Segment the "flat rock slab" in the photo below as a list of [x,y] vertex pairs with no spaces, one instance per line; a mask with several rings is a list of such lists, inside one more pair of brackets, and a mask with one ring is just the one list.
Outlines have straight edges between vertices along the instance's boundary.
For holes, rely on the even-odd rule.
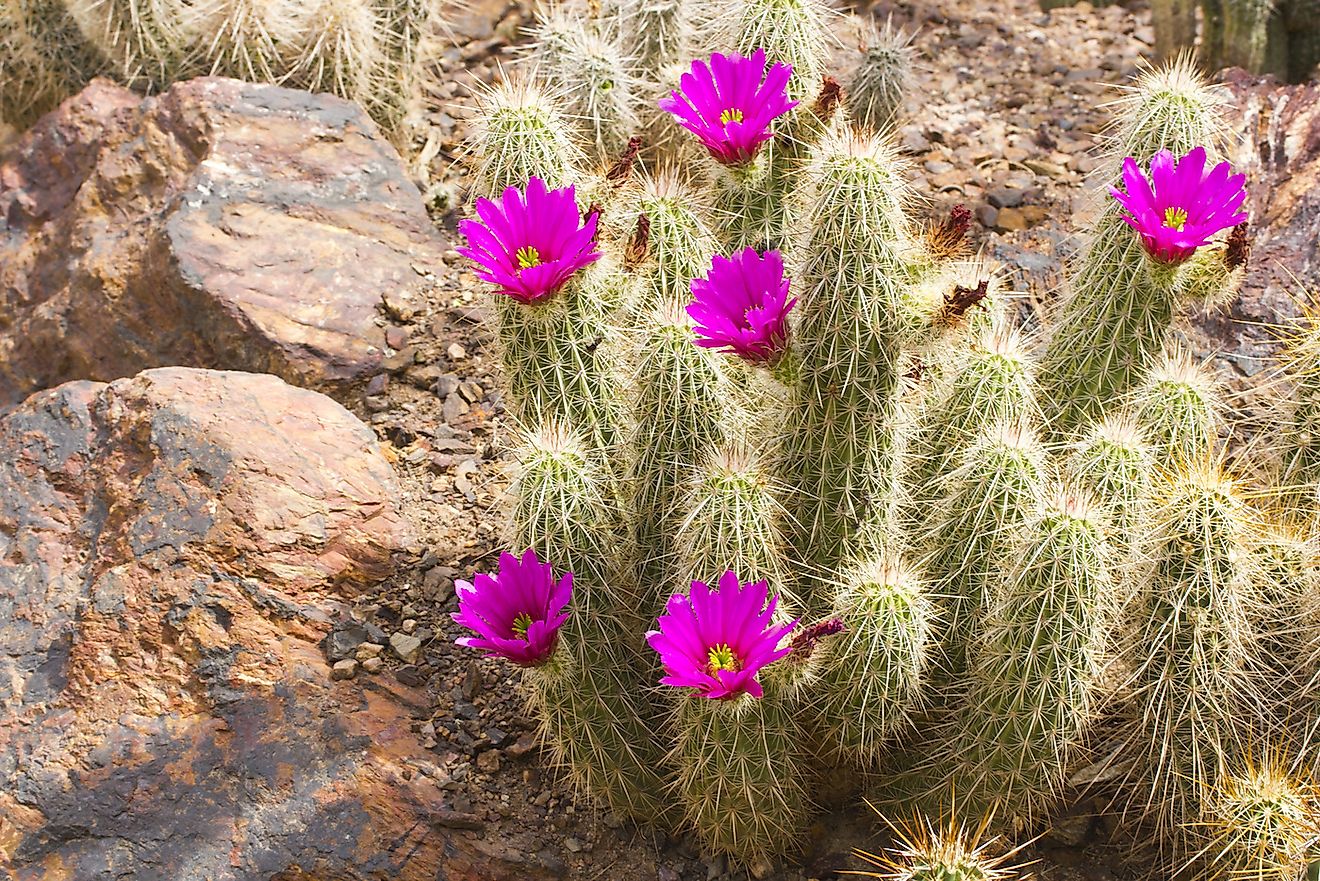
[[199,78],[147,99],[100,79],[67,101],[0,154],[0,407],[70,379],[112,380],[155,366],[181,365],[266,372],[341,397],[379,370],[385,343],[377,312],[383,296],[404,302],[418,296],[443,246],[395,152],[360,109],[335,97],[217,78]]
[[533,877],[473,832],[438,827],[435,818],[452,814],[435,760],[412,731],[415,717],[429,717],[429,697],[385,675],[337,682],[320,646],[353,593],[391,573],[391,553],[414,540],[399,510],[396,480],[371,432],[336,402],[268,375],[165,367],[111,383],[75,382],[36,394],[0,417],[0,876],[17,879],[176,881],[180,879],[507,879]]

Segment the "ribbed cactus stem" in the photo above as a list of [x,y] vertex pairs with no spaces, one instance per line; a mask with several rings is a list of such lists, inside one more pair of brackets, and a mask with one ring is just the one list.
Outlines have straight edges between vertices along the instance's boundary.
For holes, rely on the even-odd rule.
[[1245,717],[1263,704],[1247,675],[1248,652],[1253,638],[1249,616],[1251,580],[1245,541],[1253,521],[1238,485],[1215,464],[1190,465],[1157,490],[1157,502],[1151,526],[1151,575],[1143,595],[1134,647],[1136,668],[1133,681],[1137,725],[1130,743],[1135,753],[1136,799],[1176,850],[1183,846],[1184,824],[1195,820],[1208,789],[1218,784],[1239,749],[1235,735]]
[[635,270],[641,276],[635,308],[639,316],[669,301],[687,302],[691,301],[690,281],[708,274],[716,246],[707,212],[702,204],[701,195],[685,186],[673,169],[665,168],[652,175],[645,175],[627,191],[622,212],[627,219],[627,225],[634,230],[640,218],[645,217],[648,232],[646,260]]
[[1103,515],[1089,495],[1062,488],[1046,503],[1041,514],[1025,525],[1004,561],[1007,568],[973,648],[966,699],[956,722],[954,790],[966,803],[982,810],[998,809],[1004,819],[1015,818],[1029,827],[1054,805],[1071,760],[1075,758],[1094,715],[1109,625],[1112,551],[1106,539]]
[[612,157],[624,149],[630,139],[640,128],[639,109],[641,84],[634,69],[636,63],[625,47],[616,23],[588,18],[581,9],[567,5],[556,5],[541,13],[531,33],[531,42],[526,59],[538,76],[557,94],[562,96],[564,113],[583,131],[597,158]]
[[884,854],[878,855],[858,850],[853,853],[865,862],[882,870],[883,874],[863,872],[857,874],[891,881],[1010,881],[1031,876],[1022,875],[1022,868],[1011,863],[1019,848],[1006,848],[998,838],[986,834],[992,822],[991,815],[984,815],[976,826],[969,826],[957,818],[951,808],[946,817],[937,820],[919,816],[909,823],[898,825],[884,818],[894,834],[895,843]]
[[[1137,563],[1142,540],[1141,527],[1148,519],[1150,486],[1154,463],[1152,451],[1141,431],[1130,417],[1115,414],[1092,426],[1069,452],[1064,464],[1065,475],[1070,484],[1085,490],[1105,508],[1110,531],[1110,541],[1116,552],[1115,569],[1134,576],[1133,568]],[[1132,597],[1136,578],[1116,578],[1117,599],[1122,606]]]
[[844,631],[827,644],[820,684],[812,688],[817,697],[809,715],[814,719],[818,735],[829,745],[855,761],[872,766],[881,758],[888,743],[909,721],[922,700],[930,644],[937,624],[928,590],[916,572],[900,559],[879,557],[841,573],[833,613],[844,625]]
[[1281,491],[1281,505],[1290,515],[1313,530],[1318,526],[1317,515],[1320,511],[1320,314],[1309,310],[1293,333],[1281,361],[1282,371],[1287,383],[1286,390],[1279,395],[1281,429],[1276,442],[1280,444],[1280,472],[1276,483]]
[[586,164],[586,158],[571,138],[572,125],[560,105],[531,77],[515,77],[492,87],[481,95],[469,148],[475,159],[474,196],[497,197],[509,186],[524,187],[531,176],[541,177],[553,189],[577,183]]
[[1046,454],[1033,430],[1022,425],[1005,424],[988,429],[966,453],[960,466],[947,476],[942,502],[921,543],[927,555],[925,565],[938,604],[942,633],[942,656],[934,673],[941,681],[955,681],[965,672],[974,626],[990,607],[990,589],[1008,550],[1019,542],[1021,527],[1037,517],[1047,473]]
[[1217,440],[1224,407],[1217,381],[1207,368],[1195,362],[1184,350],[1173,348],[1165,353],[1133,393],[1133,415],[1143,434],[1149,441],[1156,463],[1166,468],[1179,463],[1201,461],[1211,452]]
[[85,79],[103,72],[108,62],[96,48],[88,44],[62,0],[28,0],[0,4],[0,82],[5,84],[0,90],[0,120],[24,128],[80,87]]
[[829,29],[830,18],[836,14],[824,0],[750,0],[727,8],[714,28],[725,45],[732,45],[740,55],[749,56],[758,49],[765,49],[769,63],[782,62],[792,66],[793,73],[787,88],[789,99],[807,103],[816,95],[828,66],[828,55],[832,39]]
[[729,700],[711,700],[695,695],[682,696],[675,716],[676,744],[671,759],[677,770],[676,790],[687,822],[693,827],[705,850],[751,865],[795,848],[805,831],[808,803],[801,776],[804,759],[801,736],[786,689],[767,670],[762,674],[765,696],[759,700],[744,694]]
[[767,468],[756,454],[735,441],[717,450],[697,473],[685,497],[685,512],[673,536],[678,558],[677,588],[685,588],[693,579],[713,584],[725,570],[736,571],[744,582],[767,580],[771,594],[779,594],[787,608],[801,609],[784,555],[783,515]]
[[794,506],[796,555],[815,577],[826,577],[841,561],[856,555],[855,535],[864,522],[896,504],[900,369],[905,329],[902,308],[904,289],[903,255],[909,243],[908,223],[903,208],[904,181],[892,151],[880,141],[864,135],[830,138],[817,149],[808,176],[810,183],[799,253],[802,259],[795,347],[801,361],[782,457],[783,475]]
[[[1063,436],[1102,416],[1104,408],[1127,392],[1155,362],[1166,343],[1171,324],[1183,295],[1177,272],[1148,258],[1139,236],[1123,222],[1121,206],[1108,199],[1069,281],[1069,292],[1054,325],[1041,370],[1045,398],[1058,411],[1057,430]],[[1191,64],[1180,61],[1143,75],[1121,104],[1114,152],[1106,179],[1121,187],[1121,161],[1129,155],[1144,163],[1162,148],[1180,156],[1200,145],[1212,151],[1220,138],[1225,97],[1220,87],[1209,85]]]
[[624,406],[616,350],[611,341],[609,318],[617,304],[619,279],[609,267],[597,265],[581,271],[559,292],[545,302],[524,305],[510,297],[496,295],[497,338],[507,391],[506,402],[510,413],[522,426],[532,428],[554,419],[571,428],[599,450],[616,450]]
[[[695,344],[691,321],[677,302],[656,307],[636,331],[636,346],[631,363],[634,376],[631,487],[636,518],[637,544],[647,581],[661,586],[674,569],[672,534],[682,520],[685,495],[699,467],[715,453],[726,437],[725,410],[733,394],[722,366],[723,356]],[[723,560],[709,576],[712,582],[728,567],[747,575],[730,560]],[[658,594],[647,608],[659,611]],[[681,579],[672,589],[683,589],[690,579]]]
[[926,407],[912,449],[909,480],[913,500],[921,507],[916,513],[922,520],[928,513],[927,507],[937,498],[941,480],[961,464],[968,449],[987,426],[1005,423],[1028,424],[1038,416],[1032,358],[1020,333],[1002,320],[974,335],[967,348],[956,353],[944,367],[939,384]]
[[189,10],[180,0],[66,0],[66,8],[86,40],[114,64],[117,73],[130,85],[157,89],[169,80],[184,60],[188,47],[188,38],[186,16]]
[[762,251],[781,247],[784,230],[782,206],[772,185],[771,168],[773,147],[768,147],[744,166],[718,166],[715,171],[716,197],[717,210],[715,218],[723,251],[730,253],[749,247]]
[[879,134],[890,135],[899,123],[905,98],[912,82],[916,52],[912,45],[912,35],[894,26],[892,20],[887,20],[882,27],[872,23],[868,29],[858,66],[848,89],[847,106],[850,115],[854,120]]
[[1210,794],[1203,827],[1207,833],[1201,860],[1206,866],[1205,877],[1248,881],[1298,881],[1307,877],[1307,867],[1316,858],[1320,840],[1320,794],[1310,773],[1297,762],[1288,763],[1275,756],[1267,756],[1264,760],[1248,764],[1220,780]]

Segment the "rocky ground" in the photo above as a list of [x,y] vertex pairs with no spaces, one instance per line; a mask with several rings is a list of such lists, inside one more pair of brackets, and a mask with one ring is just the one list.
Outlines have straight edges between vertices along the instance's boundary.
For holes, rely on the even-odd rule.
[[[0,486],[50,488],[39,507],[0,508],[0,555],[30,567],[0,578],[0,595],[15,596],[42,582],[66,611],[88,605],[115,617],[104,572],[128,573],[129,646],[71,660],[57,650],[68,627],[96,645],[85,616],[42,616],[0,603],[0,635],[29,647],[12,679],[27,687],[0,691],[0,741],[30,762],[0,766],[11,794],[0,797],[0,853],[25,878],[102,878],[129,859],[135,878],[183,877],[172,853],[182,838],[156,813],[118,833],[108,830],[157,792],[190,809],[177,815],[207,839],[220,827],[236,843],[184,868],[226,878],[358,877],[709,880],[738,874],[701,857],[692,841],[635,828],[580,804],[539,756],[511,669],[455,647],[453,579],[493,566],[502,544],[506,436],[485,296],[451,247],[467,176],[461,153],[475,83],[493,79],[512,56],[525,7],[476,2],[453,24],[459,43],[440,54],[423,160],[430,168],[430,229],[400,167],[379,151],[359,113],[345,106],[210,83],[149,106],[111,90],[65,114],[44,137],[98,146],[66,152],[55,174],[43,174],[43,144],[27,141],[0,163],[3,303],[12,317],[0,319],[0,406],[65,379],[110,379],[165,364],[263,371],[328,392],[370,427],[376,445],[343,413],[277,381],[255,388],[233,374],[153,372],[123,383],[67,386],[0,413],[0,445],[21,464]],[[1033,310],[1047,307],[1098,197],[1093,178],[1114,86],[1130,79],[1152,47],[1149,13],[1142,5],[1040,11],[1032,0],[882,3],[860,10],[916,31],[922,66],[900,139],[923,214],[936,218],[960,202],[974,209],[973,240]],[[1200,319],[1186,330],[1191,345],[1243,389],[1263,372],[1271,335],[1260,326],[1293,314],[1292,294],[1320,271],[1302,219],[1320,216],[1316,198],[1300,187],[1254,202],[1258,219],[1278,221],[1244,295],[1223,317]],[[1242,162],[1264,179],[1298,172],[1289,162],[1298,153],[1316,180],[1320,138],[1284,138],[1284,131],[1318,131],[1314,94],[1282,111],[1268,87],[1241,86]],[[1041,879],[1100,881],[1138,876],[1143,858],[1108,840],[1112,821],[1087,807],[1025,852]],[[757,876],[794,881],[862,868],[849,851],[885,844],[879,822],[849,800],[815,825],[808,852]],[[147,492],[193,502],[233,512],[220,526],[199,520],[207,554],[157,558],[170,507],[139,524],[105,515]],[[356,450],[349,475],[325,474],[319,456],[283,455],[264,465],[243,439],[280,433],[305,442],[311,429],[273,416],[278,403],[311,411]],[[107,663],[127,690],[77,722],[138,756],[116,777],[86,739],[54,748],[41,732],[74,724],[46,706],[61,689],[95,700]],[[159,671],[122,660],[160,652],[184,697],[160,697],[144,683]],[[122,435],[126,465],[83,474],[99,445]],[[250,166],[256,138],[295,145],[238,178],[215,170]],[[234,425],[212,425],[192,402],[215,399],[236,408]],[[126,709],[163,705],[180,724],[153,729]],[[243,463],[241,478],[207,478],[212,451]],[[163,456],[157,433],[177,423],[198,428]],[[278,585],[267,596],[225,579],[232,573]],[[214,770],[238,764],[257,768],[213,788]],[[344,516],[346,482],[371,515]],[[19,526],[57,537],[20,548]],[[295,304],[292,321],[275,321],[273,302]],[[296,786],[304,768],[335,785]],[[147,625],[160,613],[178,620],[162,635]],[[308,706],[320,737],[299,737]],[[255,519],[276,538],[248,541]],[[265,658],[259,676],[234,658]],[[66,804],[58,792],[95,794]],[[201,763],[206,736],[220,745]],[[367,289],[380,307],[351,294]]]

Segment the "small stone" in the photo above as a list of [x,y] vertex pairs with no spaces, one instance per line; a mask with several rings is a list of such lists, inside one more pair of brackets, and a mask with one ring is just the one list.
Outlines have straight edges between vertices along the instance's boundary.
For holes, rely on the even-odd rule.
[[1067,175],[1067,169],[1061,165],[1044,160],[1028,159],[1024,161],[1024,165],[1035,173],[1041,175],[1053,178],[1059,178]]
[[375,643],[363,643],[357,647],[355,654],[356,658],[360,661],[364,661],[370,658],[378,657],[383,652],[383,646]]
[[388,388],[389,374],[385,373],[380,373],[375,375],[369,380],[365,390],[365,395],[369,397],[384,394]]
[[543,790],[533,798],[531,803],[535,806],[542,807],[548,804],[552,796],[548,790]]
[[414,636],[401,632],[397,632],[391,635],[389,644],[391,649],[397,657],[406,662],[411,663],[415,661],[420,654],[422,644],[421,640]]
[[417,313],[417,306],[409,294],[391,293],[382,296],[382,304],[386,312],[391,318],[404,323],[410,323]]
[[405,328],[391,325],[385,329],[385,337],[387,345],[391,348],[397,350],[405,347],[409,338],[409,331]]
[[332,679],[337,680],[346,680],[354,678],[356,674],[358,666],[358,661],[354,659],[345,659],[335,663],[332,668]]
[[995,228],[998,217],[998,210],[989,205],[984,204],[976,206],[975,213],[978,222],[983,226],[989,228]]
[[367,410],[372,413],[381,413],[391,409],[391,401],[384,395],[376,395],[374,396],[368,396],[364,399],[364,403]]
[[458,394],[454,393],[449,395],[445,400],[442,410],[444,418],[447,423],[452,423],[456,422],[469,413],[471,409],[470,404],[466,401]]
[[398,373],[415,363],[417,352],[416,348],[412,346],[407,346],[382,361],[382,366],[391,373]]
[[500,757],[498,751],[492,749],[479,754],[476,759],[476,765],[479,770],[483,772],[492,774],[498,771],[500,767]]
[[401,625],[401,628],[405,634],[413,634],[417,627],[417,620],[410,618],[403,621]]
[[660,866],[657,871],[657,881],[681,881],[681,877],[678,872],[668,866]]
[[460,343],[454,342],[449,345],[446,350],[446,355],[451,362],[455,362],[464,360],[469,356],[466,350]]
[[924,168],[931,174],[938,175],[947,173],[954,170],[955,166],[951,163],[941,160],[929,160],[924,163]]
[[401,667],[395,671],[395,676],[398,681],[403,684],[412,687],[421,687],[426,683],[428,676],[427,669],[416,665],[408,665]]
[[986,196],[988,203],[998,209],[1009,208],[1014,208],[1022,204],[1025,196],[1025,191],[1021,189],[1005,187],[995,187],[988,191]]
[[998,216],[994,226],[997,231],[1004,232],[1024,230],[1028,228],[1027,219],[1020,209],[1013,208],[1004,208],[998,212]]
[[707,866],[707,874],[706,872],[707,881],[712,881],[724,874],[727,870],[727,859],[722,855],[713,859]]
[[[521,758],[532,751],[536,748],[536,740],[534,734],[527,732],[519,736],[515,743],[510,746],[506,749],[506,753],[513,758]],[[608,816],[614,815],[607,815],[607,825],[608,823]]]
[[378,673],[383,668],[383,661],[380,656],[366,658],[361,661],[361,666],[364,671],[373,675]]
[[485,391],[481,384],[475,381],[470,380],[459,385],[457,392],[461,396],[467,401],[471,403],[475,403],[481,400],[485,396]]
[[773,865],[769,860],[764,857],[759,857],[751,862],[748,869],[754,878],[761,879],[768,877],[773,870]]
[[460,381],[457,376],[451,373],[447,373],[439,376],[436,381],[434,387],[434,391],[437,396],[442,399],[446,398],[455,392],[460,387]]
[[581,852],[583,848],[583,843],[578,839],[572,836],[565,838],[564,845],[567,850],[573,853],[577,853]]

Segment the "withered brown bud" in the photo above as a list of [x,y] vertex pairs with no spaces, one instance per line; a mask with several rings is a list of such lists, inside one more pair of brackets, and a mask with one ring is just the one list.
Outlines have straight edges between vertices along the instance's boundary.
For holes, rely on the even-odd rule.
[[842,89],[839,83],[834,77],[826,76],[823,79],[822,88],[811,108],[814,115],[822,121],[828,121],[832,116],[842,100]]
[[651,225],[649,217],[643,213],[638,216],[637,223],[633,234],[625,247],[624,258],[624,268],[630,271],[634,269],[646,259],[649,249],[649,240]]
[[793,638],[790,644],[790,657],[800,663],[808,659],[820,639],[838,634],[845,630],[845,623],[838,617],[828,619],[800,630]]
[[1224,257],[1225,266],[1231,271],[1245,265],[1248,261],[1251,247],[1248,235],[1249,222],[1244,222],[1234,227],[1227,240],[1227,245]]
[[989,279],[982,279],[974,289],[957,284],[951,294],[945,295],[942,316],[947,321],[951,321],[961,318],[974,306],[980,304],[988,295]]
[[643,141],[640,136],[633,136],[629,140],[626,148],[619,158],[606,173],[606,179],[618,187],[626,182],[631,175]]

